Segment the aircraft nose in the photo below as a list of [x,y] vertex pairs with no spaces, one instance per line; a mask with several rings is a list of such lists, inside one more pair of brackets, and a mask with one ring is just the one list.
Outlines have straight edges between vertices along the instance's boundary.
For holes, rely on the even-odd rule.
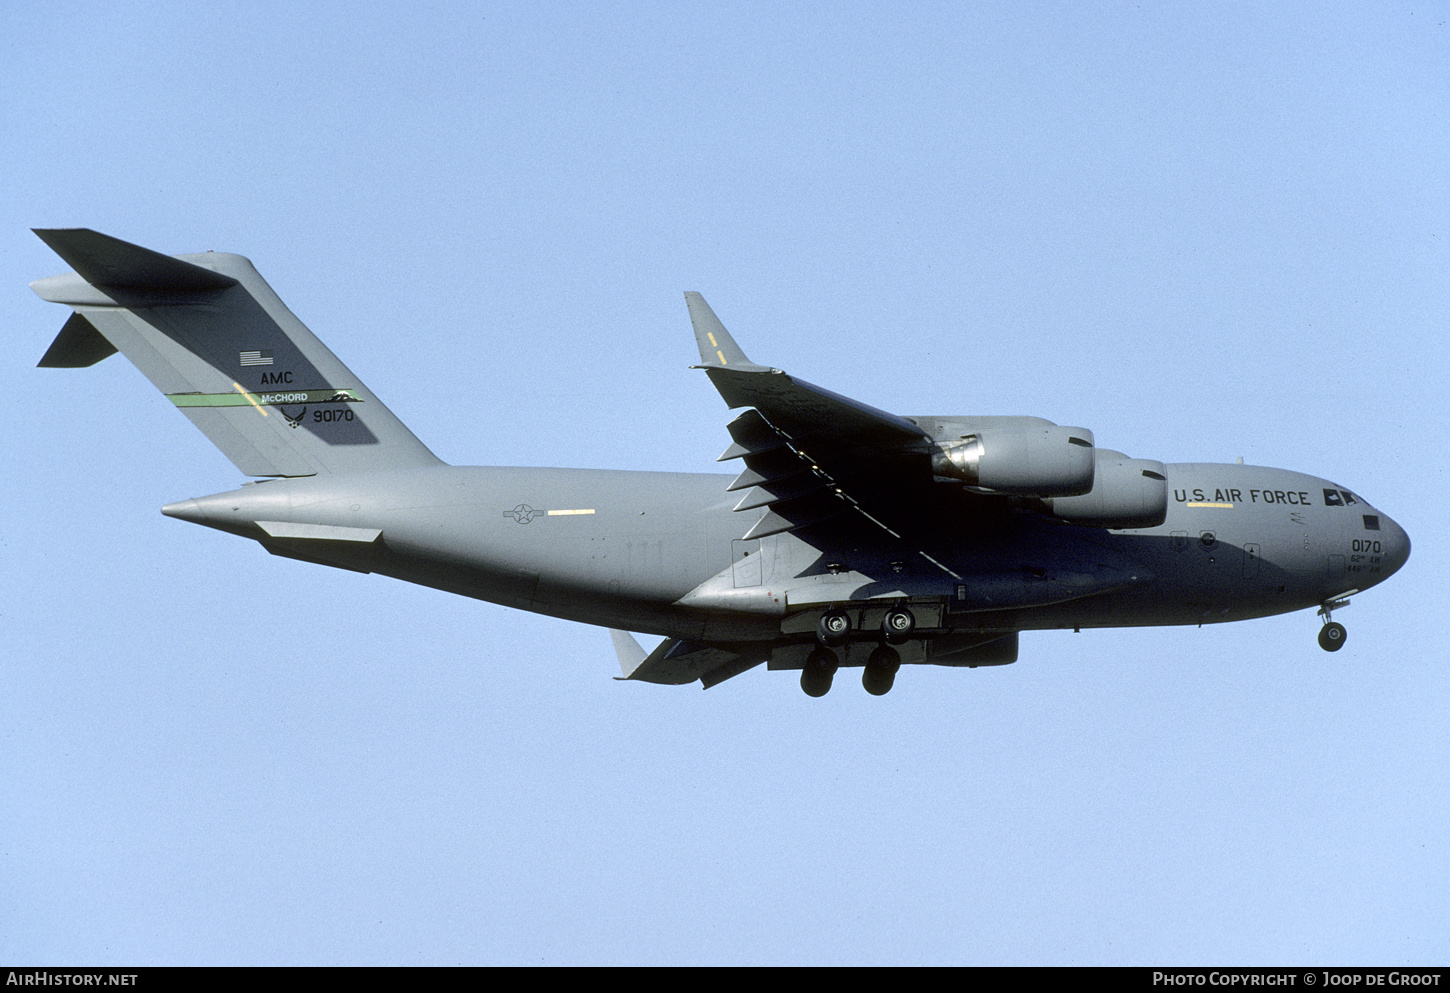
[[1404,565],[1410,554],[1411,542],[1405,530],[1386,515],[1381,515],[1381,539],[1383,547],[1384,576],[1391,575]]

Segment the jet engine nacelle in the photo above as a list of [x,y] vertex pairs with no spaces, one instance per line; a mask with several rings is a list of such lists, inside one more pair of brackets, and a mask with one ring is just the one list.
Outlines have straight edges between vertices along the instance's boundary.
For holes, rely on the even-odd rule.
[[1096,470],[1091,491],[1082,495],[1054,498],[1044,501],[1056,517],[1079,524],[1114,529],[1135,529],[1157,527],[1165,521],[1167,513],[1166,467],[1160,462],[1143,459],[1131,459],[1119,451],[1096,450]]
[[1067,497],[1091,493],[1094,482],[1093,432],[1079,427],[1034,424],[1030,425],[993,425],[964,436],[957,442],[942,445],[932,459],[935,474],[959,479],[984,490],[1008,495],[1043,497]]

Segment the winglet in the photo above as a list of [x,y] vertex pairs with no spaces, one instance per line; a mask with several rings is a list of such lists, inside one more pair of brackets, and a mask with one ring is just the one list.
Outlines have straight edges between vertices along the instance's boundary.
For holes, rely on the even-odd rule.
[[610,629],[610,634],[620,662],[623,676],[618,678],[628,679],[640,666],[646,660],[646,653],[631,634],[622,630]]
[[744,367],[748,369],[763,369],[749,360],[699,293],[686,290],[685,297],[700,352],[702,366],[707,368],[730,367]]

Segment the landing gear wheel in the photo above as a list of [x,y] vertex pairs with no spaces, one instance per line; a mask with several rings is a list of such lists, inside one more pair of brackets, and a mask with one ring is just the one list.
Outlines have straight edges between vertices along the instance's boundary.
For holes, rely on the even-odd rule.
[[883,635],[886,641],[891,644],[901,644],[909,639],[915,628],[915,619],[910,611],[904,608],[893,608],[885,614],[882,624]]
[[895,649],[884,645],[876,648],[871,654],[864,668],[862,680],[863,686],[869,694],[879,696],[884,695],[892,688],[896,674],[900,667],[900,655]]
[[1321,648],[1329,652],[1334,652],[1343,647],[1347,636],[1344,626],[1336,622],[1329,622],[1323,626],[1317,640]]
[[838,664],[835,653],[825,648],[818,647],[811,652],[801,673],[801,688],[808,695],[814,697],[823,697],[830,689]]
[[1333,610],[1348,606],[1350,602],[1345,596],[1337,599],[1329,600],[1322,603],[1317,613],[1323,618],[1324,623],[1318,638],[1320,647],[1326,651],[1333,652],[1342,648],[1347,636],[1345,628],[1340,624],[1332,621],[1331,616]]
[[849,617],[845,612],[838,610],[828,610],[820,618],[817,629],[817,637],[822,646],[833,647],[844,642],[850,634],[851,624]]

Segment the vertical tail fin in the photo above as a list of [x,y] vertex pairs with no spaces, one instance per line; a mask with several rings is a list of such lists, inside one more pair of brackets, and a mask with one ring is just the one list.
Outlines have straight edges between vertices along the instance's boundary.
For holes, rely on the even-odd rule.
[[220,252],[170,257],[87,229],[35,230],[76,272],[36,281],[30,285],[45,300],[70,306],[75,311],[41,361],[43,367],[87,367],[119,350],[159,389],[245,474],[256,476],[298,476],[347,471],[436,465],[441,463],[288,309],[245,258]]

